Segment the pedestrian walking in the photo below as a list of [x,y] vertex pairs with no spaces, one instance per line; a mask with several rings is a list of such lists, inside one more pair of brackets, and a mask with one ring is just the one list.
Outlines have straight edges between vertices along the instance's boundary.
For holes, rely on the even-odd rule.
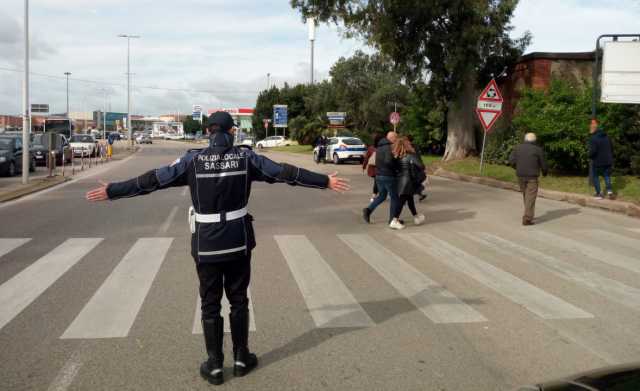
[[382,134],[376,133],[373,138],[373,143],[369,145],[366,153],[363,159],[362,165],[363,171],[366,170],[368,176],[373,179],[373,185],[372,196],[370,200],[370,204],[377,197],[378,193],[378,189],[375,177],[376,177],[376,168],[375,164],[376,154],[376,149],[378,144],[383,138]]
[[390,228],[395,229],[401,229],[405,227],[396,217],[396,212],[399,205],[399,199],[397,191],[398,160],[394,157],[392,148],[398,136],[396,132],[390,131],[386,137],[379,141],[376,151],[376,157],[375,161],[376,167],[376,182],[378,189],[378,194],[368,207],[364,208],[362,212],[364,221],[369,224],[371,215],[379,205],[385,201],[388,195],[390,199],[389,218],[388,223]]
[[314,145],[318,148],[317,159],[316,163],[318,164],[322,161],[323,164],[326,163],[326,154],[328,142],[328,138],[324,135],[320,135],[316,140]]
[[414,200],[414,195],[418,194],[423,182],[426,178],[424,166],[417,156],[414,148],[407,137],[400,137],[395,143],[393,149],[393,154],[399,163],[398,182],[399,206],[394,217],[398,220],[405,205],[407,205],[414,219],[415,225],[421,225],[425,220],[425,216],[417,212]]
[[522,218],[522,224],[526,226],[534,224],[535,210],[535,206],[539,185],[539,181],[540,171],[544,177],[548,174],[548,168],[542,148],[536,145],[536,135],[533,133],[527,133],[522,144],[516,146],[510,156],[509,161],[511,165],[516,167],[516,173],[518,177],[520,189],[523,193],[524,207],[524,214]]
[[[416,190],[416,194],[417,194],[419,198],[419,202],[421,202],[427,198],[429,196],[425,192],[426,189],[424,184],[422,182],[426,181],[426,173],[425,175],[425,180],[420,183],[418,188]],[[415,152],[414,153],[417,157],[420,162],[422,162],[422,152],[418,146],[414,143],[414,139],[412,135],[406,135],[407,138],[413,148]]]
[[169,165],[148,172],[138,177],[122,182],[105,184],[88,192],[86,197],[90,201],[114,200],[143,195],[159,190],[179,186],[189,186],[193,206],[189,212],[191,236],[191,254],[194,259],[200,284],[200,294],[202,305],[202,325],[208,359],[200,365],[200,375],[212,384],[223,384],[223,319],[220,314],[223,288],[231,306],[229,317],[234,357],[234,376],[244,376],[258,365],[257,356],[249,351],[249,316],[247,291],[251,276],[251,254],[256,245],[252,224],[253,218],[247,211],[252,182],[283,183],[319,189],[331,189],[338,192],[350,190],[347,181],[333,174],[329,176],[313,172],[284,163],[276,163],[244,146],[233,146],[234,138],[230,131],[234,123],[232,118],[227,112],[216,112],[209,117],[207,131],[210,135],[209,146],[203,149],[189,151]]
[[613,151],[612,144],[608,136],[598,124],[597,120],[592,120],[590,127],[590,132],[591,136],[589,142],[589,157],[591,161],[592,170],[590,174],[592,178],[595,189],[594,197],[597,199],[604,199],[603,195],[601,191],[600,176],[603,176],[608,197],[611,199],[615,198],[612,187],[611,178],[611,172],[613,164]]

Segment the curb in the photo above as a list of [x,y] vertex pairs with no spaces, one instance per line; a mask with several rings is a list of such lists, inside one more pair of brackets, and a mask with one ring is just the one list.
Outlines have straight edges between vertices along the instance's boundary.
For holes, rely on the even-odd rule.
[[71,177],[66,177],[56,176],[56,177],[45,179],[38,179],[37,182],[35,181],[23,188],[11,191],[4,193],[5,194],[0,193],[0,203],[14,200],[22,197],[28,195],[59,185],[68,181],[72,179]]
[[[583,207],[589,207],[623,214],[631,217],[640,218],[640,205],[624,201],[608,200],[596,200],[588,196],[572,193],[567,193],[558,191],[539,189],[538,196],[547,199],[566,202],[579,205]],[[441,168],[437,168],[433,175],[454,180],[484,185],[519,192],[519,186],[513,183],[485,177],[478,177],[454,173]]]
[[[23,188],[9,191],[5,193],[0,192],[0,205],[6,204],[10,201],[14,201],[23,197],[37,193],[77,179],[82,179],[87,174],[91,174],[90,170],[85,172],[78,171],[75,176],[55,176],[51,178],[41,178],[32,180],[30,184]],[[134,151],[126,156],[112,159],[113,162],[118,162],[123,161],[129,158],[139,151],[138,146]]]

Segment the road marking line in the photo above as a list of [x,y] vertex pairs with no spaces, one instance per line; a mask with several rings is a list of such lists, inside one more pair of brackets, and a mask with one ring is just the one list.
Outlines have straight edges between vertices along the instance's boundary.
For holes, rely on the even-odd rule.
[[[192,334],[202,334],[201,313],[201,299],[198,295],[195,314],[193,326],[192,330]],[[230,305],[225,293],[221,301],[222,308],[221,309],[221,315],[227,319],[224,323],[224,331],[229,334],[230,330],[230,324],[228,316],[230,312]],[[256,331],[256,326],[254,313],[253,302],[250,290],[248,290],[247,295],[249,299],[249,312],[250,314],[249,319],[250,323],[249,328],[250,331]]]
[[542,290],[517,277],[494,266],[477,257],[467,253],[444,241],[439,239],[432,235],[425,233],[421,234],[397,235],[447,266],[472,278],[514,302],[521,305],[533,313],[545,319],[593,318],[593,315]]
[[186,196],[189,189],[189,187],[187,186],[185,186],[184,190],[183,190],[181,195],[184,197],[185,196]]
[[65,391],[70,387],[87,357],[89,352],[86,344],[82,344],[71,356],[66,362],[46,391]]
[[640,228],[627,228],[627,230],[638,233],[640,233]]
[[32,238],[0,238],[0,257],[1,257],[17,248],[30,241]]
[[597,246],[591,245],[571,239],[563,237],[559,235],[542,231],[532,230],[529,234],[534,238],[545,243],[552,243],[566,250],[574,252],[591,259],[622,268],[633,272],[640,273],[640,262],[636,259],[616,253],[608,249],[606,251]]
[[633,309],[640,310],[640,289],[635,288],[574,265],[543,253],[539,251],[522,246],[510,241],[488,233],[482,233],[470,234],[462,234],[476,242],[492,249],[496,252],[509,257],[516,258],[527,263],[541,266],[550,272],[563,279],[583,285],[608,299]]
[[0,286],[0,330],[30,304],[57,280],[101,242],[103,238],[70,238],[63,243]]
[[374,323],[336,273],[326,262],[310,241],[303,235],[276,235],[275,239],[287,263],[298,286],[316,326],[320,328],[353,327],[373,327]]
[[101,338],[126,337],[139,311],[157,273],[173,240],[172,238],[140,238],[111,273],[61,337],[62,339],[85,338]]
[[598,229],[581,230],[585,233],[592,238],[600,238],[604,239],[608,242],[614,243],[620,246],[627,247],[636,251],[640,251],[640,240],[631,238],[626,236],[611,232]]
[[432,280],[401,258],[378,243],[367,234],[337,235],[346,244],[401,294],[414,304],[422,313],[435,323],[461,323],[486,322],[487,320],[483,315],[459,299],[453,294],[436,282]]
[[158,231],[161,234],[166,234],[171,225],[172,222],[178,210],[178,206],[174,206],[170,212],[170,213]]

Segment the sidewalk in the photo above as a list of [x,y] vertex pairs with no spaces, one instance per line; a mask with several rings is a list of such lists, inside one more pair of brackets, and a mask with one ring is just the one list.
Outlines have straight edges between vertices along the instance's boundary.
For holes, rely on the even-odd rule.
[[[93,169],[109,164],[108,160],[101,163],[99,159],[97,165],[95,158],[90,168],[88,158],[85,158],[84,169],[81,169],[81,158],[74,158],[74,168],[69,164],[65,165],[64,176],[62,174],[62,166],[57,166],[54,172],[54,176],[48,177],[48,169],[45,167],[37,167],[36,172],[30,174],[29,183],[24,186],[21,182],[21,176],[10,178],[4,177],[0,178],[0,204],[9,201],[53,187],[73,179],[80,174],[88,172]],[[119,161],[129,156],[137,151],[140,148],[136,145],[133,150],[128,149],[128,144],[121,142],[114,145],[114,154],[111,161]],[[75,170],[75,175],[72,174]]]
[[[585,207],[596,208],[627,215],[633,217],[640,218],[640,205],[624,201],[610,200],[597,200],[590,196],[580,194],[561,192],[559,191],[547,190],[540,188],[538,194],[539,197],[576,204]],[[514,191],[520,191],[519,186],[513,183],[485,177],[480,177],[460,174],[449,171],[442,168],[437,168],[433,174],[434,175],[450,179],[474,183]]]

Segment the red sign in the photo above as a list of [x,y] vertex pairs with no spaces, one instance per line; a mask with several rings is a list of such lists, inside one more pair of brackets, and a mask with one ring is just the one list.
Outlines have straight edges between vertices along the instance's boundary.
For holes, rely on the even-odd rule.
[[391,124],[396,125],[400,122],[400,114],[397,112],[392,112],[390,115],[389,120]]
[[484,129],[487,134],[501,115],[502,113],[502,108],[503,98],[495,80],[492,79],[482,92],[478,98],[476,112],[481,123],[482,123]]

